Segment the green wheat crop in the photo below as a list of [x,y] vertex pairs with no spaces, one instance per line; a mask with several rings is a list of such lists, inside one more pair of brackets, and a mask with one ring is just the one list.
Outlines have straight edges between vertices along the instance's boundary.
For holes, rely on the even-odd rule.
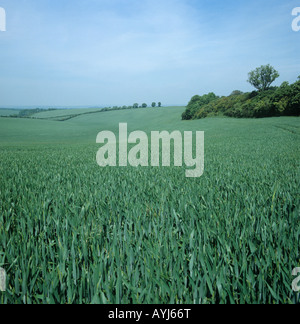
[[[209,120],[206,141],[205,174],[199,179],[187,179],[182,168],[99,168],[96,163],[97,145],[70,144],[0,145],[0,266],[7,271],[7,291],[0,294],[0,303],[247,303],[298,303],[300,296],[292,291],[292,269],[300,265],[299,240],[300,231],[299,214],[299,142],[298,119],[283,119],[295,133],[278,128],[279,119],[269,119],[266,125],[259,121],[233,121],[243,125],[238,131],[226,118]],[[243,133],[245,125],[249,128]]]

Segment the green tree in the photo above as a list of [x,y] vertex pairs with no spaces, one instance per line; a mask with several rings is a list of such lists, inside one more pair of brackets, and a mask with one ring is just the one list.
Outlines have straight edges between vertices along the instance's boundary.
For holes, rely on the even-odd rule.
[[280,88],[284,88],[289,87],[289,82],[285,81],[281,83],[283,84],[280,85]]
[[196,95],[192,97],[186,108],[185,112],[182,114],[182,118],[183,120],[187,120],[194,119],[195,118],[198,111],[205,105],[206,105],[219,98],[218,96],[211,92],[211,93],[203,95],[203,96]]
[[248,82],[260,91],[264,91],[268,89],[273,82],[280,76],[278,72],[269,64],[268,65],[262,66],[250,72],[249,71],[248,77],[249,75]]
[[156,107],[156,103],[154,102],[152,102],[152,106],[153,108]]
[[142,106],[142,108],[147,108],[147,104],[145,103],[143,103]]
[[231,96],[235,96],[244,94],[243,93],[243,92],[239,90],[236,90],[232,91],[233,92],[229,95]]
[[158,107],[161,107],[162,103],[161,105],[161,102],[158,102]]
[[139,106],[139,104],[138,103],[134,103],[133,106],[133,108],[138,108]]

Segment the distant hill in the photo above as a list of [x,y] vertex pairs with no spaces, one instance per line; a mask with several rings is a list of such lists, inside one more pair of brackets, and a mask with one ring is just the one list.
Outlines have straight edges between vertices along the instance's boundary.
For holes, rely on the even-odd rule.
[[[41,119],[57,121],[66,121],[82,115],[86,115],[100,113],[118,111],[124,111],[126,110],[133,111],[149,109],[164,109],[167,107],[148,107],[147,107],[146,103],[144,107],[140,106],[135,107],[131,106],[124,106],[120,107],[116,106],[112,107],[96,108],[74,108],[70,109],[70,108],[61,109],[51,108],[47,109],[39,108],[29,109],[11,110],[15,113],[11,114],[7,112],[1,116],[4,117],[26,118],[37,119]],[[174,106],[170,108],[182,108],[182,106]]]
[[9,116],[18,115],[20,111],[19,109],[12,109],[0,108],[0,116],[5,117]]

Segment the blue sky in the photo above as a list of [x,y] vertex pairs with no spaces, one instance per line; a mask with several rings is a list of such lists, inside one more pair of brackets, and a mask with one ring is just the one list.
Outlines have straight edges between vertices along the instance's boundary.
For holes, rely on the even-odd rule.
[[218,95],[228,95],[234,90],[251,91],[252,87],[247,82],[247,75],[249,71],[263,64],[271,64],[279,71],[281,76],[276,82],[278,86],[284,81],[294,82],[300,74],[300,33],[292,30],[292,9],[300,6],[299,0],[104,0],[0,0],[0,7],[5,8],[7,21],[6,32],[0,32],[0,107],[25,106],[97,106],[130,105],[136,102],[149,104],[153,101],[160,101],[165,105],[185,105],[193,95],[214,92]]

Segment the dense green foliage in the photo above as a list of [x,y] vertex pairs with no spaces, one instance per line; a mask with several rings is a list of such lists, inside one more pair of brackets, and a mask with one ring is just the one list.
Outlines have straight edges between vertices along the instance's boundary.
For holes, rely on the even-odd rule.
[[278,72],[272,66],[268,64],[269,65],[262,66],[252,71],[248,74],[249,78],[248,77],[248,82],[252,85],[258,90],[260,91],[264,91],[268,89],[275,80],[280,76]]
[[230,117],[247,118],[256,118],[278,116],[300,116],[300,80],[290,85],[286,81],[279,87],[273,87],[263,91],[254,91],[250,93],[242,93],[238,91],[234,91],[230,96],[218,98],[207,103],[203,102],[202,98],[207,96],[194,96],[188,105],[182,116],[183,119],[197,119],[223,114]]
[[[0,294],[0,303],[246,303],[296,303],[300,296],[291,290],[293,268],[300,266],[299,181],[299,119],[294,117],[272,118],[261,120],[216,118],[186,122],[180,120],[182,108],[116,111],[104,114],[86,114],[64,122],[41,120],[0,118],[0,264],[7,272],[7,291]],[[97,132],[105,129],[116,131],[120,121],[129,123],[130,131],[142,129],[148,133],[152,130],[205,130],[205,174],[200,179],[186,179],[182,168],[99,168],[95,161],[98,146],[94,144]]]
[[184,120],[188,120],[193,119],[194,115],[204,106],[207,105],[212,102],[219,98],[214,93],[210,93],[202,96],[196,95],[191,99],[187,107],[185,112],[182,115],[182,119]]

